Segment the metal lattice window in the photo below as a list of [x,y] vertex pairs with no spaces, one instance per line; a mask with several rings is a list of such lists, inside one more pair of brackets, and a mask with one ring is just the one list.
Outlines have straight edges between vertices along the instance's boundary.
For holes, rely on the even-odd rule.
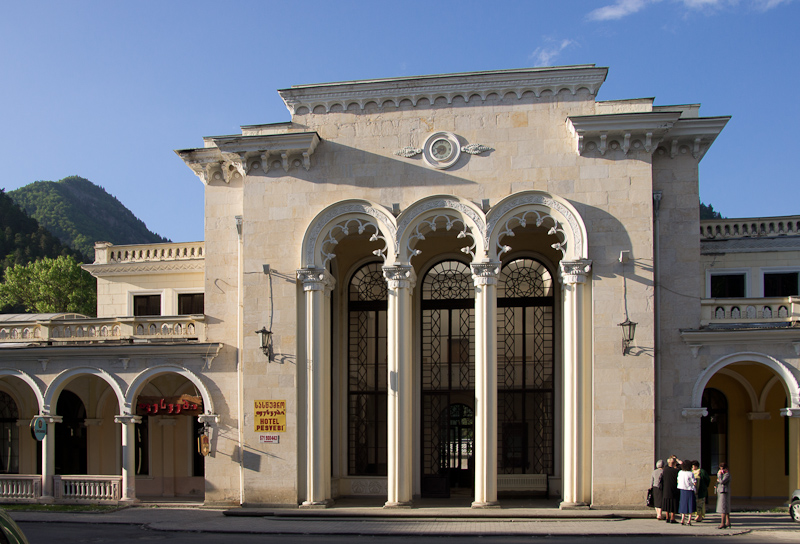
[[555,405],[554,364],[555,359],[554,316],[554,288],[552,275],[542,263],[527,257],[508,262],[501,270],[498,286],[498,473],[517,474],[554,474],[554,409]]
[[349,284],[348,307],[348,475],[387,475],[387,469],[387,308],[388,302],[386,281],[379,263],[370,263],[359,269],[353,276]]
[[444,261],[432,267],[424,277],[421,285],[422,301],[422,347],[421,370],[422,392],[422,461],[423,483],[426,477],[444,478],[447,487],[471,487],[473,479],[470,464],[472,456],[473,424],[473,407],[462,403],[468,398],[471,405],[474,401],[475,375],[474,362],[475,352],[474,329],[474,286],[470,268],[460,261]]

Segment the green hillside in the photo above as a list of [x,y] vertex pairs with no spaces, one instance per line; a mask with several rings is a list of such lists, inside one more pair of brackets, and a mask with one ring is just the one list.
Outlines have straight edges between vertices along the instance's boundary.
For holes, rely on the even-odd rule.
[[99,241],[107,241],[116,244],[159,243],[170,241],[146,229],[146,225],[112,195],[90,181],[77,176],[70,176],[57,182],[47,181],[38,181],[7,193],[11,198],[43,227],[54,234],[64,243],[90,257],[94,257],[94,242]]
[[72,256],[81,261],[86,261],[86,256],[64,244],[21,209],[4,191],[0,188],[0,279],[3,272],[7,267],[17,264],[27,264],[42,257]]

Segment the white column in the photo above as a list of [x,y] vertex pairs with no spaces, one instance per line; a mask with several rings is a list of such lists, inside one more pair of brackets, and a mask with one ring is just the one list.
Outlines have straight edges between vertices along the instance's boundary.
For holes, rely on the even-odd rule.
[[42,491],[41,502],[52,502],[54,499],[53,478],[54,474],[55,436],[55,424],[62,422],[62,416],[43,415],[47,423],[47,433],[43,441],[42,448]]
[[561,508],[582,507],[590,506],[591,498],[591,435],[592,417],[591,370],[587,357],[586,344],[590,337],[590,332],[585,326],[588,305],[584,299],[584,293],[586,277],[591,268],[591,261],[562,261],[560,267],[564,293],[563,316],[563,338],[564,430],[563,497]]
[[388,388],[387,428],[388,440],[388,480],[387,484],[388,492],[385,508],[408,507],[412,502],[413,458],[413,394],[412,294],[416,279],[412,266],[383,267],[384,275],[388,282],[387,342]]
[[302,503],[301,507],[324,507],[331,504],[330,471],[331,456],[330,427],[330,331],[329,315],[330,309],[330,296],[334,283],[333,278],[323,270],[313,269],[303,269],[298,271],[298,278],[302,281],[305,298],[306,340],[306,360],[307,424],[307,489],[306,500]]
[[475,288],[475,436],[474,450],[475,468],[475,495],[472,508],[483,508],[498,507],[497,494],[497,409],[498,402],[497,387],[497,285],[500,263],[493,262],[471,264]]
[[135,424],[141,422],[141,416],[125,414],[115,416],[114,421],[122,425],[121,439],[122,445],[122,502],[133,502],[137,501],[135,488],[136,482],[135,441]]

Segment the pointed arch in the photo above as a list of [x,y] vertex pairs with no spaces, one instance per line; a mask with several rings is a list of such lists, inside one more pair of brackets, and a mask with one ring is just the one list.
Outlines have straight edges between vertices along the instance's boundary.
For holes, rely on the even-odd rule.
[[382,256],[385,262],[390,262],[397,254],[396,236],[397,230],[395,218],[384,207],[365,200],[352,199],[336,203],[322,210],[311,222],[304,236],[302,252],[302,268],[318,268],[323,269],[334,256],[333,249],[339,241],[350,233],[350,229],[357,229],[359,233],[372,232],[372,241],[384,240],[384,248],[375,250],[375,254]]
[[460,238],[472,238],[472,245],[462,249],[463,252],[472,256],[472,260],[483,260],[486,255],[486,218],[482,210],[471,202],[452,195],[435,195],[423,199],[413,204],[398,217],[398,251],[397,262],[407,266],[413,257],[420,253],[414,249],[415,242],[424,239],[426,233],[434,231],[442,225],[448,232],[455,227],[454,233]]
[[587,231],[584,221],[573,205],[565,199],[546,192],[533,190],[513,194],[497,203],[487,214],[487,229],[486,244],[489,258],[494,261],[511,248],[502,244],[505,237],[512,236],[514,228],[535,222],[536,226],[545,226],[549,228],[548,234],[554,235],[553,248],[561,251],[564,259],[568,261],[588,259]]
[[161,365],[149,368],[141,372],[135,377],[127,391],[125,398],[126,406],[132,406],[140,392],[149,381],[158,376],[166,374],[176,374],[182,376],[194,384],[203,399],[204,415],[216,415],[211,394],[199,376],[190,370],[177,365]]
[[753,363],[765,365],[771,369],[779,376],[785,387],[790,399],[790,408],[800,409],[800,385],[797,378],[788,365],[771,356],[755,352],[737,352],[720,358],[706,368],[697,379],[693,388],[692,397],[692,408],[702,408],[702,393],[712,376],[727,366],[736,363]]
[[125,412],[124,394],[118,378],[114,375],[104,370],[93,367],[75,367],[64,371],[57,375],[47,388],[44,397],[44,410],[51,413],[54,407],[54,402],[66,385],[74,379],[83,376],[95,376],[106,382],[113,390],[117,398],[121,415]]

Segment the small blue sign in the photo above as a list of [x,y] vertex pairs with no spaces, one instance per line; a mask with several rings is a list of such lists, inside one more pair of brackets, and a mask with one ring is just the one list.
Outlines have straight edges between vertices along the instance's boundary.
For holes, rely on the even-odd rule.
[[40,442],[44,439],[47,433],[47,423],[45,418],[41,416],[35,416],[32,420],[30,425],[31,431],[33,438]]

